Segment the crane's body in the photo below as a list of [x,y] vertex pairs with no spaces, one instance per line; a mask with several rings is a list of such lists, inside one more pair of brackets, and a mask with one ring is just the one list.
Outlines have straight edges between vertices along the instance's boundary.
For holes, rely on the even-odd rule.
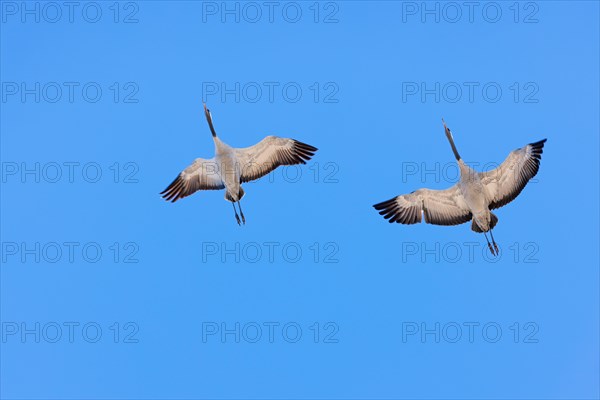
[[[215,131],[210,112],[204,104],[205,115],[211,131],[215,147],[215,156],[211,159],[198,158],[189,166],[178,175],[175,179],[161,194],[165,200],[173,202],[190,195],[199,190],[214,190],[225,189],[225,199],[233,204],[236,219],[239,225],[245,222],[245,217],[242,211],[240,202],[245,193],[242,187],[242,183],[258,179],[281,165],[304,164],[314,156],[317,148],[295,140],[273,136],[268,136],[256,145],[245,148],[234,148],[221,141]],[[240,211],[241,219],[235,207],[236,202]]]
[[[499,253],[498,247],[493,237],[492,230],[498,222],[498,217],[490,211],[503,206],[517,197],[527,184],[538,172],[545,139],[531,144],[511,152],[505,161],[497,168],[491,171],[480,173],[466,165],[457,151],[452,134],[444,122],[445,131],[460,170],[460,178],[457,184],[448,189],[442,190],[421,189],[405,195],[401,195],[373,206],[391,223],[415,224],[421,222],[423,215],[426,223],[441,225],[456,225],[471,221],[471,230],[484,234],[490,250],[494,255]],[[491,244],[487,237],[486,232],[490,232]]]
[[484,232],[488,232],[491,217],[491,213],[488,208],[485,196],[485,189],[477,172],[473,169],[466,165],[462,159],[459,159],[458,162],[460,174],[460,179],[458,186],[467,206],[471,212],[476,223]]
[[241,169],[235,153],[235,149],[223,142],[218,137],[214,136],[215,150],[215,164],[220,170],[220,177],[225,187],[225,198],[232,202],[236,202],[242,199],[244,193],[241,189]]

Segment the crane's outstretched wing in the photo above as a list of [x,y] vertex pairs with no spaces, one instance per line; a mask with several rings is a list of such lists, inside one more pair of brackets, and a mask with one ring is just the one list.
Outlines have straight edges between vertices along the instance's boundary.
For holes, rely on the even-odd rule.
[[372,206],[391,223],[414,224],[421,222],[423,214],[427,223],[437,225],[457,225],[467,222],[472,219],[472,214],[467,205],[457,185],[448,189],[442,190],[419,189],[409,194],[401,195],[384,202]]
[[197,158],[192,164],[181,172],[175,179],[164,191],[160,193],[165,200],[173,202],[190,195],[199,190],[219,190],[225,187],[220,177],[218,166],[214,159],[208,159]]
[[258,179],[272,171],[279,166],[284,165],[304,164],[314,156],[314,154],[318,149],[307,144],[291,139],[272,136],[268,136],[255,145],[246,148],[236,149],[236,155],[240,164],[241,176],[241,183]]
[[484,186],[488,200],[490,209],[500,208],[515,199],[521,192],[527,184],[538,172],[544,145],[546,139],[529,144],[510,153],[503,163],[496,169],[479,174],[481,181]]

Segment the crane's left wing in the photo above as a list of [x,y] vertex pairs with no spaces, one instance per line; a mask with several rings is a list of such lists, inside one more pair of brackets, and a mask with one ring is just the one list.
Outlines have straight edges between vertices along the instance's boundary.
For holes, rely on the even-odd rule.
[[225,187],[220,177],[219,171],[219,167],[214,159],[207,159],[197,158],[192,164],[182,171],[164,191],[160,193],[165,200],[173,202],[190,195],[200,190],[219,190]]
[[529,144],[510,153],[503,163],[496,169],[478,174],[484,186],[490,209],[500,208],[513,200],[518,196],[528,183],[538,172],[544,145],[546,139]]
[[442,190],[419,189],[409,194],[401,195],[384,202],[372,206],[391,223],[414,224],[421,222],[423,214],[426,223],[437,225],[457,225],[467,222],[472,219],[472,214],[467,205],[458,186],[454,185],[452,188]]
[[314,156],[317,148],[293,139],[283,138],[272,136],[268,136],[256,145],[235,150],[238,161],[240,163],[241,179],[242,183],[258,179],[272,171],[279,166],[284,165],[304,164]]

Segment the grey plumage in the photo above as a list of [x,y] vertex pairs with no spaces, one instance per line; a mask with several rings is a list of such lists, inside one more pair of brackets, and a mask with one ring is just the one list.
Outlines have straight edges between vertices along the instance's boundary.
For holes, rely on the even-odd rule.
[[[285,165],[304,164],[314,156],[317,148],[292,139],[269,136],[253,146],[245,148],[233,148],[223,142],[218,138],[212,123],[212,115],[204,104],[205,113],[215,144],[215,157],[209,159],[197,158],[192,164],[182,171],[164,191],[160,193],[165,200],[175,202],[200,190],[216,190],[225,189],[225,199],[233,203],[238,203],[242,219],[245,223],[245,218],[241,210],[240,201],[245,193],[241,186],[242,183],[258,179],[272,171],[279,166]],[[240,222],[236,209],[236,219]]]
[[[451,132],[444,122],[445,132],[460,169],[460,181],[449,189],[441,190],[419,189],[409,194],[401,195],[372,206],[386,219],[391,223],[413,224],[421,222],[423,216],[426,223],[438,225],[456,225],[472,221],[472,230],[485,233],[493,229],[499,219],[490,210],[504,206],[516,198],[531,179],[538,173],[544,145],[546,139],[527,145],[512,152],[498,168],[487,172],[477,172],[466,165],[458,153]],[[492,242],[497,253],[497,246],[492,236]],[[494,252],[490,244],[490,251]]]

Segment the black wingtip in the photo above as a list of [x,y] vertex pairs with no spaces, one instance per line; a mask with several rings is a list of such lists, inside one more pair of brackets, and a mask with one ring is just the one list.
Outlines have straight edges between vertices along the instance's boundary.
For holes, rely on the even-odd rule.
[[301,148],[308,151],[313,152],[315,152],[319,149],[315,147],[300,141],[294,139],[295,144]]
[[372,207],[376,210],[382,210],[385,206],[385,202],[381,202],[383,203],[378,203],[373,205]]
[[165,201],[174,202],[185,196],[182,196],[181,190],[183,182],[180,175],[178,175],[166,189],[162,192],[160,194]]
[[296,163],[304,164],[313,157],[318,149],[315,147],[299,141],[294,139],[293,138],[295,156],[297,156]]
[[390,199],[373,205],[372,207],[377,210],[383,210],[385,209],[395,202],[396,198],[396,197]]
[[[543,152],[544,145],[547,139],[544,139],[537,142],[531,143],[528,145],[531,146],[533,157],[539,160],[540,159]],[[538,165],[539,166],[535,168],[537,168],[540,166]]]

